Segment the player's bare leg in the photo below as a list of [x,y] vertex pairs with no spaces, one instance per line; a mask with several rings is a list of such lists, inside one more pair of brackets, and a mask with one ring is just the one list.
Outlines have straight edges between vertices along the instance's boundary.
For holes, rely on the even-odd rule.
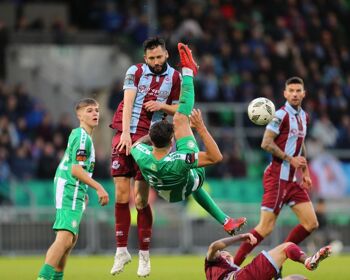
[[248,254],[267,236],[271,233],[275,225],[275,224],[277,217],[273,212],[265,211],[261,211],[260,214],[260,220],[258,224],[254,229],[250,230],[250,234],[251,232],[257,240],[256,244],[252,245],[248,243],[242,243],[237,251],[235,255],[234,262],[235,264],[240,266],[243,262]]
[[126,177],[114,177],[115,191],[115,227],[116,239],[117,247],[114,259],[114,263],[112,268],[110,272],[113,275],[117,274],[123,271],[125,265],[131,261],[131,257],[127,249],[128,235],[131,221],[129,204],[130,194],[130,178]]
[[291,209],[295,213],[299,220],[301,225],[308,231],[311,232],[318,228],[318,223],[314,208],[311,202],[305,202],[294,205]]
[[68,258],[71,252],[75,246],[77,242],[78,238],[78,235],[75,235],[73,239],[73,243],[71,247],[67,249],[65,253],[61,259],[59,261],[55,270],[55,274],[54,279],[56,280],[63,279],[63,274],[66,264]]
[[317,251],[313,256],[309,257],[295,244],[291,242],[286,242],[276,247],[268,252],[268,253],[272,258],[277,268],[280,268],[287,258],[291,259],[293,261],[301,263],[305,265],[308,270],[314,270],[318,267],[319,263],[331,255],[331,246],[326,246]]
[[51,279],[59,268],[58,267],[59,262],[64,256],[66,252],[73,248],[74,240],[74,236],[71,232],[63,230],[57,231],[55,240],[48,250],[45,259],[45,263],[40,270],[38,279]]
[[137,275],[141,277],[145,277],[149,275],[151,271],[151,266],[149,250],[151,239],[153,218],[151,209],[148,203],[149,191],[149,187],[144,180],[135,180],[135,205],[137,209],[138,214],[137,219],[138,230],[139,246],[139,263],[137,273]]
[[274,229],[277,218],[277,217],[273,212],[265,211],[261,211],[260,214],[260,219],[258,224],[255,228],[256,231],[264,238],[268,236],[273,230]]

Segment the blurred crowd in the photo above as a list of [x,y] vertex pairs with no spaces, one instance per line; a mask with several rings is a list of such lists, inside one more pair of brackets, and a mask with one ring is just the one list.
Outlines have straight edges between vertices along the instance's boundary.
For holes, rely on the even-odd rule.
[[[350,37],[350,25],[347,21],[350,17],[350,0],[317,1],[305,0],[271,0],[267,2],[254,0],[231,1],[227,0],[202,0],[134,1],[99,1],[95,0],[83,1],[59,1],[65,3],[69,9],[68,23],[59,18],[54,19],[48,28],[40,18],[30,23],[21,12],[24,4],[31,1],[10,1],[18,6],[16,23],[12,31],[42,30],[46,28],[61,35],[65,33],[80,30],[101,30],[117,38],[121,37],[132,47],[140,50],[142,43],[151,31],[166,39],[170,55],[170,63],[175,66],[178,62],[176,44],[180,41],[190,44],[200,65],[200,69],[196,84],[196,99],[201,102],[248,102],[256,97],[263,96],[273,100],[277,107],[283,105],[283,90],[285,80],[291,76],[297,75],[304,79],[307,92],[304,108],[311,116],[310,136],[320,142],[325,148],[350,149]],[[51,116],[39,101],[32,98],[23,85],[12,86],[0,83],[0,180],[5,180],[14,170],[17,178],[50,178],[64,149],[73,122],[64,114],[57,123],[53,122]],[[236,143],[232,144],[232,137],[224,136],[218,141],[226,159],[216,168],[207,170],[211,177],[245,177],[249,172],[242,148]],[[0,79],[4,74],[4,63],[5,46],[8,42],[8,32],[12,32],[0,18]],[[233,115],[222,114],[212,116],[211,121],[216,125],[228,126],[232,123]],[[121,95],[114,95],[121,91],[121,82],[112,85],[112,111],[120,100]],[[154,3],[156,8],[154,16],[149,17],[151,9],[148,3]]]

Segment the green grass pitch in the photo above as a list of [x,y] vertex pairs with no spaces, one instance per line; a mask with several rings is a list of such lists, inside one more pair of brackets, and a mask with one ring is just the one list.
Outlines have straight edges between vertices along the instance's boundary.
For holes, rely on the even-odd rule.
[[[65,280],[80,280],[95,279],[100,280],[109,279],[124,280],[139,279],[136,274],[138,258],[134,255],[132,262],[127,265],[123,273],[113,277],[109,273],[113,260],[113,256],[75,256],[69,258],[65,273]],[[182,256],[156,255],[152,255],[152,274],[146,279],[151,280],[201,280],[205,279],[204,272],[204,256],[190,256],[186,255]],[[321,263],[320,267],[316,271],[310,272],[304,269],[302,265],[289,261],[284,265],[283,271],[285,276],[289,274],[301,274],[305,276],[309,279],[326,280],[346,280],[350,279],[350,255],[342,255],[338,256],[333,256]],[[0,279],[5,280],[31,280],[36,279],[37,274],[43,261],[44,257],[37,256],[33,257],[0,257]]]

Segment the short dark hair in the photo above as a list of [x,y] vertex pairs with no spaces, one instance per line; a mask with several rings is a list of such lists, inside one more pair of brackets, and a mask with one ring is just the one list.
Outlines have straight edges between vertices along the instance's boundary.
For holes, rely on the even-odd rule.
[[160,46],[164,49],[166,49],[166,44],[164,40],[164,39],[157,37],[151,37],[144,41],[143,46],[144,50],[144,54],[147,50],[151,50]]
[[92,105],[98,105],[98,103],[95,99],[91,98],[84,98],[80,100],[76,103],[75,107],[75,111],[77,111],[82,108]]
[[296,76],[292,77],[286,80],[285,85],[286,87],[291,84],[301,84],[304,88],[304,81],[299,77]]
[[158,148],[162,148],[167,146],[170,145],[174,132],[173,124],[172,124],[165,120],[154,123],[150,129],[149,134],[151,140],[154,146]]

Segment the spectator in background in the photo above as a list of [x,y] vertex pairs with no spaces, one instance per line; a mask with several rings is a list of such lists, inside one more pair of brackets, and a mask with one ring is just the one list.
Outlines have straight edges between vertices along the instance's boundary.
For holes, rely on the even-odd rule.
[[326,147],[334,147],[336,143],[338,133],[336,128],[331,121],[327,113],[322,113],[322,114],[319,119],[315,121],[313,126],[311,130],[311,136],[314,138],[319,139],[322,144]]
[[10,175],[11,175],[10,171],[10,167],[7,160],[8,156],[8,154],[6,149],[2,147],[0,147],[0,205],[9,204],[11,204],[10,195],[10,191],[9,187],[10,181]]
[[121,79],[117,79],[113,84],[109,94],[108,103],[108,109],[109,109],[113,112],[115,111],[119,104],[123,99],[124,95],[123,86],[123,80]]
[[54,145],[50,142],[46,142],[42,153],[39,158],[37,163],[36,176],[39,179],[50,179],[54,177],[56,168],[59,162],[59,158],[57,156]]
[[32,159],[30,153],[30,146],[29,142],[25,142],[18,146],[15,150],[14,155],[12,156],[10,160],[10,164],[11,170],[13,170],[14,175],[20,180],[26,180],[31,179],[34,177],[35,173],[35,163]]
[[52,117],[51,113],[47,112],[45,112],[44,111],[43,116],[40,122],[36,128],[36,135],[44,139],[44,141],[49,142],[51,142],[53,139],[53,135],[54,129],[53,124]]
[[8,42],[8,40],[9,34],[6,26],[4,22],[0,19],[0,80],[4,79],[6,76],[6,64],[5,53]]
[[[322,149],[313,157],[310,163],[310,167],[317,179],[318,184],[316,188],[318,189],[318,195],[322,197],[329,198],[342,198],[346,193],[347,185],[347,181],[346,176],[339,160],[331,154],[323,150],[322,146],[318,146]],[[314,139],[313,141],[316,141],[316,143],[310,144],[315,146],[319,140]]]
[[69,134],[70,134],[73,127],[72,124],[72,120],[69,114],[67,113],[62,113],[60,117],[59,118],[58,124],[56,125],[55,132],[59,133],[61,134],[63,138],[64,144],[63,146],[65,147],[68,141]]
[[336,146],[341,149],[348,149],[350,146],[350,116],[346,114],[342,115],[340,124],[338,128],[338,135],[337,144]]

